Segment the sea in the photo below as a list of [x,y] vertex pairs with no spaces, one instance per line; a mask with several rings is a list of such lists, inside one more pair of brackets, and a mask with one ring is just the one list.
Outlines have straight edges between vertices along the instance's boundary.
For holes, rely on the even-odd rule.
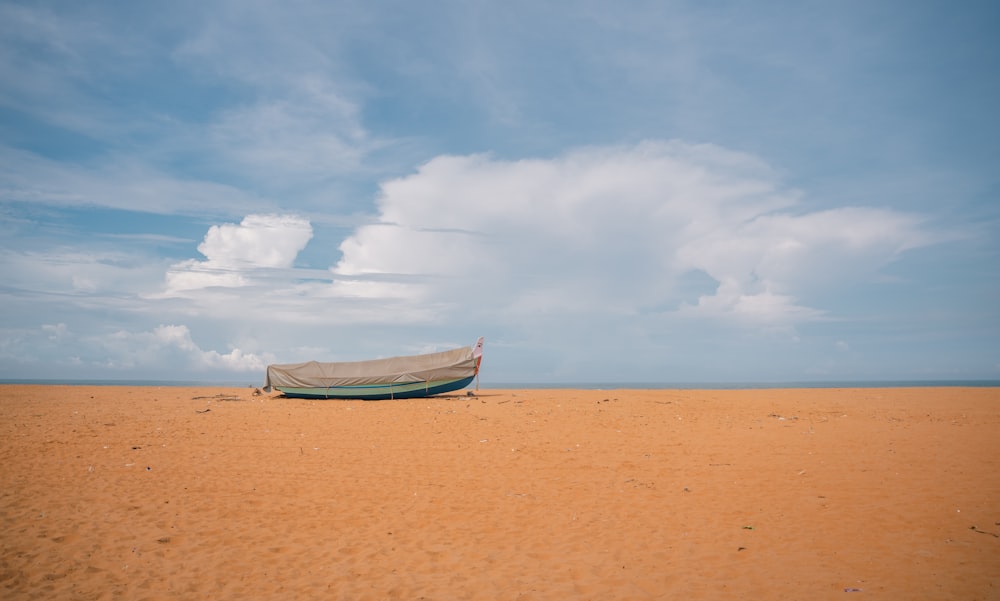
[[[751,382],[579,382],[496,382],[482,381],[477,385],[481,389],[570,389],[603,390],[630,389],[741,390],[755,389],[831,388],[896,388],[919,387],[1000,387],[1000,380],[956,380],[858,380]],[[52,379],[0,379],[0,384],[71,385],[106,386],[173,387],[243,387],[256,388],[262,386],[260,382],[229,380],[210,381],[202,380],[114,380]]]

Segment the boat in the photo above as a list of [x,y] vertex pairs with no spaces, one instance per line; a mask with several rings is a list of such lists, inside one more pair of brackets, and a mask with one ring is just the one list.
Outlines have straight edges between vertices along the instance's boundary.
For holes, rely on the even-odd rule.
[[323,399],[383,400],[421,398],[457,391],[467,387],[477,378],[482,359],[483,341],[481,336],[473,346],[426,354],[349,362],[325,362],[311,361],[293,364],[268,364],[264,390],[269,392],[274,388],[290,398]]

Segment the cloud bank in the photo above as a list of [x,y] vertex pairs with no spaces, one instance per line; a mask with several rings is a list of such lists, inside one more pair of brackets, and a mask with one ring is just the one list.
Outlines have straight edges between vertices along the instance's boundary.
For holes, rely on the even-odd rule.
[[[845,319],[828,296],[845,287],[860,288],[878,281],[884,266],[937,239],[918,215],[869,206],[810,210],[809,198],[786,184],[778,171],[753,155],[713,145],[654,140],[632,145],[579,148],[551,158],[508,160],[485,154],[437,156],[406,176],[382,182],[376,200],[376,214],[341,238],[318,237],[308,216],[253,212],[237,222],[209,226],[197,249],[204,258],[170,262],[155,293],[138,280],[151,270],[140,258],[75,264],[72,252],[35,259],[45,272],[60,276],[85,312],[111,303],[139,318],[161,320],[156,328],[95,333],[89,337],[69,335],[78,325],[47,326],[42,332],[12,338],[6,355],[30,354],[31,345],[50,345],[55,336],[77,344],[82,364],[104,352],[106,367],[118,370],[182,363],[192,370],[216,369],[228,373],[262,370],[267,356],[283,362],[313,358],[356,359],[387,352],[401,353],[464,343],[485,332],[496,343],[556,357],[568,378],[595,356],[586,350],[596,338],[616,348],[655,347],[659,337],[675,338],[698,322],[704,339],[728,331],[761,332],[795,341],[803,325]],[[311,243],[339,251],[339,258],[326,268],[301,265],[301,255]],[[207,345],[227,351],[201,350],[190,332],[212,332]],[[31,274],[22,269],[19,276],[27,289]],[[116,281],[133,291],[115,290]]]
[[[256,353],[230,347],[227,352],[203,349],[193,339],[189,327],[185,325],[159,325],[148,331],[117,330],[106,334],[80,334],[62,322],[54,324],[44,324],[37,330],[23,329],[15,333],[7,332],[0,340],[0,358],[6,363],[22,366],[17,377],[54,379],[69,378],[87,379],[120,378],[186,379],[192,375],[216,379],[219,374],[253,375],[254,381],[276,357],[270,353]],[[58,359],[39,362],[38,358],[53,355]]]
[[[918,217],[889,210],[854,207],[809,212],[801,206],[800,193],[784,186],[775,170],[753,156],[710,145],[693,145],[678,141],[652,141],[628,147],[583,148],[552,159],[505,161],[483,155],[438,157],[421,166],[415,174],[382,184],[377,222],[360,227],[339,246],[344,256],[331,270],[340,282],[366,282],[366,299],[407,297],[419,301],[456,299],[473,292],[483,313],[530,319],[551,313],[589,315],[599,323],[606,314],[638,314],[649,310],[701,318],[737,320],[748,325],[791,324],[825,317],[822,290],[847,282],[864,281],[905,251],[930,243]],[[694,299],[683,283],[692,273],[703,276],[709,287]],[[465,301],[455,310],[476,312],[476,304]],[[380,281],[363,280],[378,274]]]

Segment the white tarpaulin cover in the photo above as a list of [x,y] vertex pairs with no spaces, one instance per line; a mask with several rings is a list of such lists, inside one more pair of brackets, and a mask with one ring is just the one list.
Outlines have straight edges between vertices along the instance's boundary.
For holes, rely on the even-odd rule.
[[423,382],[457,379],[476,375],[477,362],[472,346],[457,349],[430,354],[351,362],[333,362],[325,363],[314,361],[295,364],[274,364],[268,366],[265,387],[312,388],[322,388],[379,384]]

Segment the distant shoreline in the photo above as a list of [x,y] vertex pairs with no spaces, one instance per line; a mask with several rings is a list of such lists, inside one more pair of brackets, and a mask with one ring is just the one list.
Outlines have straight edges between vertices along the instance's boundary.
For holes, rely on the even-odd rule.
[[[752,390],[777,389],[907,388],[941,388],[970,387],[981,388],[1000,387],[1000,380],[846,380],[840,381],[741,382],[526,382],[481,382],[477,388],[493,390],[524,389],[634,390]],[[175,380],[86,380],[74,379],[0,379],[0,385],[100,386],[165,387],[200,387],[255,388],[263,385],[258,382]]]

